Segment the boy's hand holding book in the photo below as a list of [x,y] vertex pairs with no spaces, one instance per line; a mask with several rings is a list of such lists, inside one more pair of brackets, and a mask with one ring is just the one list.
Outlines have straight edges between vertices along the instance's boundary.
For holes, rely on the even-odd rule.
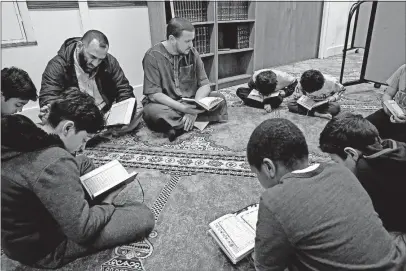
[[393,100],[387,100],[385,101],[384,102],[384,110],[386,106],[386,108],[385,112],[388,111],[390,112],[386,112],[390,114],[390,119],[392,123],[406,123],[406,115],[403,109]]

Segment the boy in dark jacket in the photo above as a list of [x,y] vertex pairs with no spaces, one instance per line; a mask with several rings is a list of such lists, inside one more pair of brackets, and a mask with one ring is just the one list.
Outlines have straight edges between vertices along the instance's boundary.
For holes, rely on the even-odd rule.
[[134,202],[130,206],[116,203],[115,198],[120,190],[116,190],[108,195],[98,204],[88,202],[79,177],[95,168],[87,157],[71,155],[84,146],[90,133],[95,133],[103,127],[104,121],[101,113],[90,96],[78,91],[77,96],[71,95],[69,99],[59,100],[52,103],[47,124],[40,128],[25,116],[19,115],[11,115],[1,118],[1,134],[2,138],[1,155],[2,168],[1,173],[1,246],[8,257],[30,266],[42,268],[56,268],[76,259],[97,251],[143,238],[149,234],[155,224],[152,212],[143,204]]
[[1,71],[1,116],[12,114],[22,111],[23,106],[27,104],[29,100],[36,101],[37,99],[37,90],[28,73],[23,70],[16,67],[12,67],[8,68],[3,68]]
[[376,211],[382,219],[383,223],[387,230],[406,233],[406,221],[404,217],[406,202],[404,194],[406,190],[406,143],[399,142],[392,140],[381,140],[376,127],[360,115],[356,115],[349,113],[345,113],[334,118],[328,123],[320,135],[320,147],[322,151],[329,153],[332,159],[338,163],[342,164],[351,170],[357,177],[370,196],[374,205]]
[[296,78],[288,73],[272,69],[262,69],[254,72],[248,83],[248,88],[243,87],[237,88],[236,94],[246,105],[257,108],[264,108],[268,113],[272,111],[272,109],[279,107],[285,97],[289,97],[293,93],[298,82]]

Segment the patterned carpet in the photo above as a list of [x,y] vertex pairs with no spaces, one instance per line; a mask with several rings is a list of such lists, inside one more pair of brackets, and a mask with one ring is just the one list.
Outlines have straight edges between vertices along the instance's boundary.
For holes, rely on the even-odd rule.
[[[269,114],[262,110],[243,106],[235,94],[238,86],[221,90],[227,100],[229,108],[229,122],[211,125],[203,131],[194,130],[181,136],[173,142],[169,142],[163,135],[149,131],[142,122],[139,129],[131,134],[117,138],[85,151],[99,166],[113,159],[117,159],[130,169],[139,171],[138,179],[145,193],[144,202],[153,210],[156,220],[156,228],[147,240],[115,248],[75,261],[61,270],[202,270],[254,270],[251,260],[247,259],[233,266],[207,233],[209,223],[220,216],[244,207],[259,200],[262,189],[250,171],[245,156],[246,145],[249,137],[254,128],[265,119],[279,117],[290,119],[303,130],[309,146],[311,163],[330,160],[318,148],[318,137],[327,120],[297,115],[288,112],[285,100],[280,108]],[[348,87],[345,96],[340,102],[343,111],[357,112],[365,116],[380,108],[379,96],[381,91],[373,88],[372,83]],[[278,69],[300,76],[303,71],[312,68],[318,69],[325,73],[338,77],[341,65],[341,56],[336,56],[324,60],[314,59],[279,67]],[[349,54],[344,82],[358,79],[362,61],[362,54]],[[2,270],[29,270],[2,255]],[[128,193],[127,197],[141,200],[138,193]],[[139,190],[138,182],[130,189]]]

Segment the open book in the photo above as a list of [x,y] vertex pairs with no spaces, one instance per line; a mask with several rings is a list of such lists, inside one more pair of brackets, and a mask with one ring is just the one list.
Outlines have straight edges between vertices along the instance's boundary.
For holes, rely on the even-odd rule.
[[80,177],[83,186],[91,198],[92,199],[122,184],[128,183],[134,180],[138,172],[133,172],[129,174],[119,161],[114,160]]
[[125,100],[118,103],[113,104],[112,107],[108,113],[107,112],[106,126],[119,125],[126,125],[130,123],[134,110],[136,99],[134,98],[130,98]]
[[315,108],[328,103],[328,101],[327,99],[320,101],[317,102],[310,98],[305,95],[302,95],[297,101],[298,104],[302,106],[308,110],[311,110]]
[[182,100],[190,102],[193,102],[200,106],[206,110],[209,111],[212,109],[217,105],[223,101],[223,98],[217,97],[206,97],[199,100],[197,100],[189,98],[182,98]]
[[220,247],[233,263],[235,264],[248,255],[254,250],[257,218],[258,216],[258,210],[259,204],[253,204],[235,213],[222,216],[209,224],[210,228],[209,232]]
[[396,102],[397,101],[391,100],[386,100],[385,102],[384,100],[384,105],[387,107],[391,114],[399,118],[399,117],[403,117],[405,116],[405,112],[402,109]]
[[264,98],[278,97],[280,95],[280,91],[277,91],[266,96],[265,97],[255,89],[253,89],[247,97],[248,98],[252,100],[257,100],[255,101],[263,102],[264,100]]

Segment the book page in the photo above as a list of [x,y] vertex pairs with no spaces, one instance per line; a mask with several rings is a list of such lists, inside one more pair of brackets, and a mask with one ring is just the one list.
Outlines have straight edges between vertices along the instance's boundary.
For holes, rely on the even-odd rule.
[[109,111],[106,123],[107,126],[124,124],[125,125],[129,124],[131,121],[131,119],[135,104],[135,98],[130,98],[128,99],[118,103],[114,104],[113,105],[110,111]]
[[256,229],[256,226],[258,218],[258,209],[259,205],[257,203],[257,205],[250,208],[246,211],[240,213],[238,216],[239,217],[251,227],[254,233],[255,233]]
[[307,95],[302,95],[297,101],[298,104],[304,107],[309,110],[311,110],[313,106],[316,103],[311,99],[306,96]]
[[252,100],[259,101],[259,102],[263,102],[263,96],[255,89],[253,89],[247,97],[248,98]]
[[113,161],[86,174],[80,177],[83,185],[89,194],[92,198],[97,196],[126,180],[129,176],[129,175],[125,168],[116,160]]
[[219,97],[207,97],[200,99],[199,102],[200,103],[204,105],[208,108],[210,109],[222,101],[223,99]]

